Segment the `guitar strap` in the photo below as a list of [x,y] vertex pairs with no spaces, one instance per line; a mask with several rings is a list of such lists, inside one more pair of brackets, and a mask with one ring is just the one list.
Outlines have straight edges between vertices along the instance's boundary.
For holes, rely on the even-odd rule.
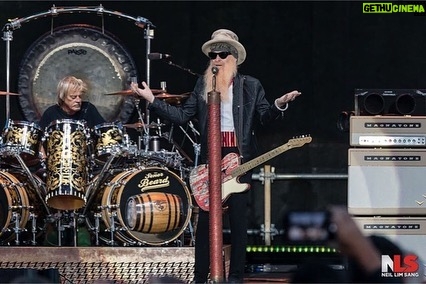
[[[242,76],[242,78],[239,83],[240,83],[238,92],[239,102],[240,107],[238,108],[239,110],[239,122],[238,120],[239,126],[238,124],[239,130],[239,135],[243,136],[243,112],[244,104],[243,100],[244,100],[243,96],[244,86],[245,76]],[[241,143],[242,137],[237,137],[237,143],[240,157],[242,154],[241,147]]]

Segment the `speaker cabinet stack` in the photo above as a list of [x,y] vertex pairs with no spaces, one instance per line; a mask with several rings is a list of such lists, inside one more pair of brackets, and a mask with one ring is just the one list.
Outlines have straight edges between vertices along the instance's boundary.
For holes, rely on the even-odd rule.
[[422,259],[426,260],[426,124],[426,90],[373,90],[357,89],[355,93],[355,108],[354,115],[350,117],[350,148],[348,152],[348,209],[362,230],[367,234],[374,234],[385,235],[394,240],[403,248],[419,255]]

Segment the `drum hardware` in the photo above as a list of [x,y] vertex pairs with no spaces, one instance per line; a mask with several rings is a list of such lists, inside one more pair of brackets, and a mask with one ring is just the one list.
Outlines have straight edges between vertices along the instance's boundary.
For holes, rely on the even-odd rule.
[[36,221],[38,216],[36,214],[32,213],[30,213],[31,226],[32,238],[31,244],[34,245],[38,244],[37,243],[36,240],[36,236],[38,231],[37,230],[37,223]]
[[[97,179],[95,180],[93,184],[93,188],[95,189],[99,188],[100,183],[109,169],[110,169],[112,162],[116,157],[118,153],[117,152],[113,152],[108,158],[107,162],[105,163],[100,172]],[[95,195],[95,192],[92,193],[89,189],[87,192],[86,201],[87,199],[87,204],[91,204],[92,200]]]
[[31,184],[35,190],[36,194],[37,194],[39,199],[42,203],[48,215],[50,215],[50,209],[44,200],[44,198],[41,193],[39,189],[42,188],[43,192],[47,194],[47,191],[45,187],[45,184],[43,183],[38,184],[35,179],[31,172],[21,157],[18,153],[15,153],[15,158],[17,159],[25,173],[31,183]]
[[[188,139],[189,139],[193,146],[194,150],[195,157],[194,166],[197,166],[201,150],[201,146],[200,144],[195,142],[191,137],[184,129],[182,126],[179,126],[182,131]],[[193,127],[193,131],[195,130],[196,132],[195,127],[194,129],[192,124],[191,130]]]
[[78,247],[78,238],[77,240],[78,232],[78,220],[82,217],[74,211],[70,212],[64,212],[60,211],[53,215],[55,216],[54,217],[56,222],[58,241],[58,246],[62,246],[62,241],[64,234],[65,230],[68,229],[72,231],[72,242],[74,247]]
[[[112,204],[114,205],[104,206],[98,206],[99,211],[100,210],[106,210],[107,214],[109,218],[109,221],[111,225],[109,228],[105,229],[105,231],[110,233],[110,239],[105,242],[109,245],[113,246],[117,245],[115,241],[114,240],[114,235],[116,231],[121,230],[126,230],[122,228],[117,228],[116,223],[117,212],[116,209],[119,208],[119,204]],[[97,220],[97,226],[100,226],[99,225],[99,217],[102,217],[102,213],[96,213],[95,216]],[[99,234],[99,227],[98,227],[97,231]]]
[[99,246],[99,235],[100,223],[99,219],[103,216],[102,215],[101,213],[95,213],[94,215],[95,221],[95,225],[93,229],[91,229],[95,234],[95,245],[98,246]]
[[[20,245],[20,234],[23,232],[27,231],[26,228],[21,228],[21,214],[13,210],[20,209],[26,209],[30,210],[34,208],[31,206],[9,206],[9,210],[12,210],[12,222],[14,222],[14,226],[13,230],[15,234],[15,243],[16,245]],[[10,231],[10,229],[7,229],[7,231]]]
[[[16,212],[13,212],[12,215],[12,221],[14,221],[14,230],[13,228],[15,235],[15,243],[16,245],[20,245],[20,242],[19,237],[21,232],[25,230],[26,229],[21,229],[20,224],[20,214]],[[11,207],[10,209],[12,209]]]

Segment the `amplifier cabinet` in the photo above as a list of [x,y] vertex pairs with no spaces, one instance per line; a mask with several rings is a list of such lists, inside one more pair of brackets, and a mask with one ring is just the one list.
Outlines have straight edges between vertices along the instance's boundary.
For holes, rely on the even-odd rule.
[[355,115],[426,115],[426,90],[414,89],[355,89],[355,97]]
[[350,116],[350,146],[382,147],[426,147],[426,116]]
[[358,215],[402,215],[406,216],[417,215],[426,215],[426,149],[369,149],[356,148],[348,150],[348,209],[351,214]]
[[401,248],[407,252],[415,253],[422,259],[423,263],[426,259],[426,218],[408,218],[394,217],[390,218],[386,217],[354,217],[355,221],[361,230],[365,235],[377,235],[385,237],[394,242]]

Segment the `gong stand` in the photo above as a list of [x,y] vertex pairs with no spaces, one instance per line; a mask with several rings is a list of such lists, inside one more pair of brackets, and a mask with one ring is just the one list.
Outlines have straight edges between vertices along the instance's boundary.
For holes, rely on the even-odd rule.
[[[134,22],[136,26],[145,30],[146,50],[145,59],[146,57],[146,80],[149,85],[150,79],[150,61],[148,58],[148,54],[150,53],[151,41],[154,37],[154,30],[151,28],[155,28],[151,21],[146,18],[139,16],[135,17],[116,11],[107,10],[101,5],[97,6],[77,7],[57,7],[53,5],[50,10],[36,14],[21,18],[8,19],[9,23],[6,24],[3,29],[3,35],[2,39],[6,42],[6,92],[9,93],[10,90],[10,43],[13,38],[13,30],[19,29],[23,23],[25,23],[50,16],[52,17],[52,24],[54,18],[60,14],[87,13],[95,13],[102,17],[102,31],[104,31],[104,14],[116,16],[119,18],[124,18]],[[10,117],[10,101],[9,94],[6,94],[6,122]],[[149,118],[148,112],[146,117]]]

